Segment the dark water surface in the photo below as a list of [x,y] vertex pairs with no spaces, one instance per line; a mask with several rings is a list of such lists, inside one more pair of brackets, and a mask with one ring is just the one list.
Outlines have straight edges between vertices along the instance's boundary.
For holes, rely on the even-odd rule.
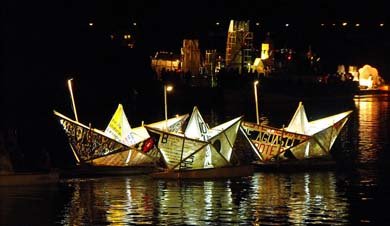
[[[333,151],[342,153],[338,158],[344,164],[336,170],[307,171],[299,172],[257,172],[254,176],[242,179],[174,181],[154,180],[146,176],[112,177],[79,179],[64,179],[59,184],[38,186],[0,187],[0,225],[158,225],[309,225],[313,224],[328,225],[386,225],[390,220],[390,215],[387,208],[390,202],[390,179],[388,175],[390,166],[390,142],[388,138],[390,127],[390,97],[386,95],[359,96],[349,103],[322,102],[309,102],[304,104],[309,118],[316,118],[351,109],[355,110],[345,129],[336,143]],[[298,103],[288,103],[261,104],[261,117],[276,126],[287,124]],[[204,111],[206,121],[218,123],[242,110],[241,106],[226,106],[225,114],[211,110]],[[252,109],[246,109],[249,120],[254,120]]]

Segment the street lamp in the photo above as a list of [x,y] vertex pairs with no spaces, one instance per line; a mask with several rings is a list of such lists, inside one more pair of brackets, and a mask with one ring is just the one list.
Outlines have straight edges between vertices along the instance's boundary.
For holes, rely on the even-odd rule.
[[73,94],[72,87],[72,82],[73,78],[69,79],[68,78],[67,84],[68,82],[68,86],[71,96],[72,103],[73,109],[73,110],[75,117],[75,118],[78,123],[78,118],[76,108]]
[[259,116],[258,103],[257,88],[257,86],[259,82],[257,79],[254,83],[254,93],[255,97],[256,113],[256,119],[258,125],[259,123]]
[[164,99],[165,115],[165,119],[167,122],[168,117],[167,119],[167,92],[169,92],[173,90],[173,86],[169,85],[164,85]]

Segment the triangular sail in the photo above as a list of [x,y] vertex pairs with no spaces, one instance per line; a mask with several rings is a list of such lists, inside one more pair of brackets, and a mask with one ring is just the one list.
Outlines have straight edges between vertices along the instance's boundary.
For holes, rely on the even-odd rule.
[[297,109],[289,124],[285,129],[285,130],[290,132],[303,134],[307,134],[308,130],[309,124],[304,107],[302,103],[300,101]]
[[195,106],[189,120],[184,133],[186,137],[197,139],[207,140],[206,134],[208,133],[209,128],[208,126],[203,119],[197,107]]
[[[187,137],[204,141],[206,141],[209,139],[208,130],[209,130],[208,126],[203,119],[197,107],[195,106],[191,115],[184,134]],[[212,161],[211,147],[208,145],[202,153],[204,156],[204,165],[203,163],[204,168],[213,168]]]
[[121,104],[119,104],[117,109],[114,114],[109,124],[105,130],[104,132],[110,137],[120,142],[129,146],[130,146],[136,143],[132,135],[131,134],[131,127]]

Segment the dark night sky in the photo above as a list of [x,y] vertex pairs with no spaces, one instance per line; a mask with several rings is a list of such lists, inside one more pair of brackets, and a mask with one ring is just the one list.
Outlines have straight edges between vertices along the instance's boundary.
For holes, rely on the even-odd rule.
[[[114,110],[118,101],[129,101],[125,97],[130,87],[144,84],[135,82],[135,76],[148,76],[148,57],[158,50],[163,49],[179,51],[183,38],[195,37],[200,39],[201,48],[223,48],[229,19],[249,20],[253,23],[259,21],[262,25],[254,32],[260,43],[266,31],[272,31],[281,44],[289,47],[306,48],[309,44],[327,59],[339,62],[356,64],[371,63],[388,75],[389,71],[387,59],[390,45],[386,26],[380,30],[376,27],[379,22],[388,22],[388,13],[385,6],[385,1],[368,1],[363,4],[353,1],[320,0],[289,1],[285,0],[259,1],[240,0],[235,3],[231,1],[127,1],[123,0],[101,1],[56,0],[50,1],[4,0],[1,4],[1,121],[2,127],[19,128],[25,148],[32,152],[39,150],[46,145],[47,150],[54,147],[58,134],[52,130],[59,127],[52,116],[52,110],[57,109],[66,114],[71,115],[68,92],[64,83],[71,73],[78,84],[78,105],[85,110],[85,119],[101,110],[97,106],[108,107],[101,114],[109,117]],[[108,44],[108,34],[113,31],[136,29],[138,37],[137,44],[139,48],[131,52]],[[360,31],[321,31],[318,27],[320,23],[332,24],[345,20],[362,25]],[[97,24],[92,31],[88,26],[90,20]],[[46,144],[47,139],[52,139],[53,147]],[[283,26],[286,22],[291,24],[288,31]],[[220,27],[215,26],[216,21],[220,22]],[[137,23],[136,27],[131,26],[133,22]]]

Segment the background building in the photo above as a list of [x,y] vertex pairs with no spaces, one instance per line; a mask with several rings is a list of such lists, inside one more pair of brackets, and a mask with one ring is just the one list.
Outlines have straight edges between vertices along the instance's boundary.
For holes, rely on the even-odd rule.
[[197,40],[184,39],[183,42],[183,46],[181,50],[182,56],[182,72],[186,74],[188,73],[192,75],[192,76],[197,75],[199,74],[200,64],[200,58],[199,41]]
[[155,55],[151,60],[151,65],[156,74],[159,79],[161,78],[161,73],[165,71],[168,72],[179,72],[181,68],[181,66],[180,55],[170,52],[160,51],[155,54]]
[[249,21],[237,21],[231,20],[230,23],[227,37],[226,52],[226,70],[238,70],[238,73],[241,74],[245,71],[248,71],[248,65],[252,64],[253,40],[253,32],[249,32]]

